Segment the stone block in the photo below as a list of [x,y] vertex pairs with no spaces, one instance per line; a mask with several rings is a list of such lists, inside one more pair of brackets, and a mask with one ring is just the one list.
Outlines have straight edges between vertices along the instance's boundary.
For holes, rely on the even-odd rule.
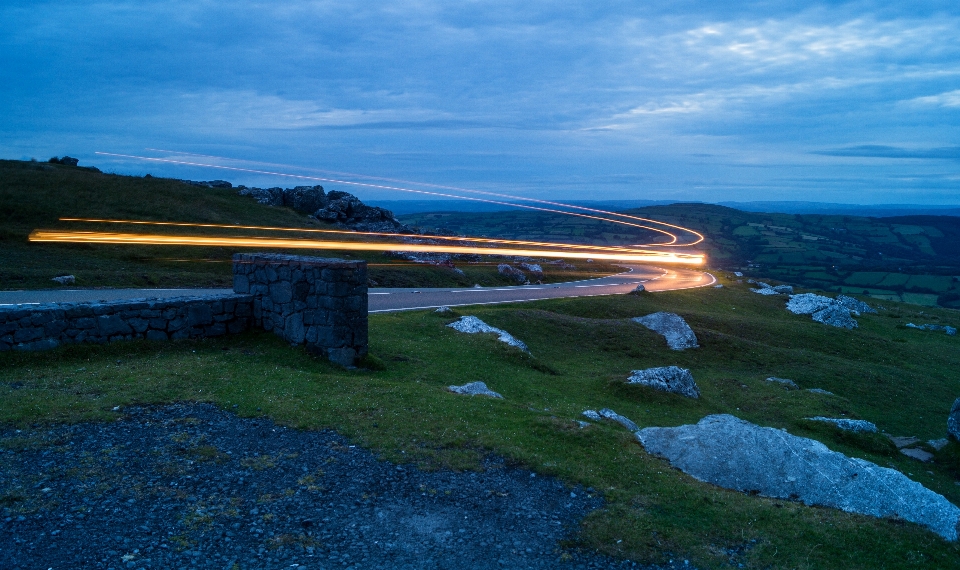
[[27,351],[33,351],[48,350],[56,347],[60,344],[56,339],[42,339],[31,342],[18,344],[14,346],[14,350]]
[[145,334],[145,339],[154,341],[161,340],[168,340],[168,335],[165,331],[161,330],[148,330]]
[[245,294],[250,292],[250,282],[249,277],[245,274],[236,274],[235,272],[233,283],[233,289],[235,293]]
[[270,296],[274,303],[283,304],[292,301],[293,297],[293,289],[292,284],[288,281],[279,281],[270,284]]
[[54,320],[45,324],[43,328],[45,337],[57,337],[67,329],[67,322],[64,320]]
[[139,333],[143,333],[147,330],[149,325],[149,321],[139,318],[132,318],[127,320],[128,325],[132,328],[134,332]]
[[203,330],[203,336],[209,337],[224,336],[227,332],[227,327],[222,323],[214,323]]
[[284,338],[288,341],[294,344],[301,344],[305,341],[304,317],[303,313],[295,313],[286,317],[284,327]]
[[25,327],[17,330],[13,335],[13,339],[16,344],[34,341],[43,337],[43,328],[39,327]]
[[179,331],[183,329],[187,326],[187,319],[184,317],[178,317],[168,321],[166,329],[168,332],[172,332]]
[[197,327],[212,324],[213,322],[213,312],[211,306],[206,303],[197,303],[187,306],[187,322],[190,327]]
[[235,334],[246,331],[249,327],[248,321],[244,320],[235,320],[227,324],[227,329],[230,334]]

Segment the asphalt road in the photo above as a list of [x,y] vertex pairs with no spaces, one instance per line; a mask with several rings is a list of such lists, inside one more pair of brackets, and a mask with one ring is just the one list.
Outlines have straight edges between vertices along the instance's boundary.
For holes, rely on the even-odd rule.
[[[623,267],[629,270],[622,274],[590,280],[555,284],[502,287],[467,288],[436,288],[408,289],[374,288],[369,291],[369,313],[432,308],[442,306],[455,306],[502,303],[557,298],[620,294],[629,293],[641,282],[648,291],[666,291],[708,286],[716,283],[716,279],[708,273],[687,269],[662,268],[639,265]],[[232,289],[57,289],[59,290],[0,291],[0,305],[53,303],[60,302],[90,302],[126,299],[163,298],[231,293]]]

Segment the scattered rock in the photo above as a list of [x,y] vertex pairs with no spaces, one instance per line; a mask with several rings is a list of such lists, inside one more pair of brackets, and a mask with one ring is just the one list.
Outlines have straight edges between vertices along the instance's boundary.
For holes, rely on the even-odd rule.
[[525,270],[530,272],[532,275],[534,280],[542,280],[544,277],[542,266],[538,264],[528,263],[519,263],[520,267]]
[[807,389],[808,392],[824,395],[835,396],[835,394],[826,390],[818,388]]
[[751,289],[752,292],[763,295],[792,294],[794,289],[789,285],[780,285],[774,286],[761,282],[756,282],[760,286],[759,288]]
[[598,412],[591,410],[586,410],[581,414],[589,419],[596,421],[600,421],[602,419]]
[[919,439],[915,437],[909,436],[893,436],[887,435],[888,439],[890,439],[898,449],[913,445],[919,441]]
[[829,418],[821,416],[811,417],[805,419],[812,421],[824,422],[833,424],[841,430],[859,433],[876,433],[878,430],[876,425],[871,422],[863,420],[857,420],[842,418]]
[[576,421],[577,423],[581,429],[583,429],[593,424],[590,423],[585,421],[577,420]]
[[949,444],[949,440],[946,438],[940,438],[942,439],[930,440],[926,442],[929,446],[938,451],[942,449]]
[[434,311],[435,313],[439,313],[444,314],[451,313],[453,312],[451,308],[446,306],[441,306]]
[[642,284],[637,284],[636,288],[631,292],[635,294],[646,292],[645,286],[641,283]]
[[718,285],[714,285],[713,288],[717,289],[724,288],[724,285],[722,284],[716,284]]
[[608,408],[604,408],[599,411],[599,416],[603,418],[611,420],[621,424],[625,428],[632,432],[636,432],[640,429],[634,422]]
[[676,314],[667,312],[658,312],[642,317],[638,317],[631,320],[643,325],[649,329],[662,335],[666,340],[669,347],[674,350],[680,350],[699,347],[698,342],[694,332],[682,317]]
[[502,395],[491,390],[487,386],[484,382],[476,381],[460,386],[452,385],[448,387],[448,390],[455,393],[465,395],[483,395],[503,399]]
[[843,295],[839,295],[835,301],[842,306],[852,311],[856,315],[871,313],[877,314],[877,311],[864,302],[849,296]]
[[498,273],[520,284],[525,284],[529,282],[526,276],[522,271],[507,264],[498,264]]
[[732,274],[737,277],[743,277],[743,273],[738,271],[736,271]]
[[772,288],[768,287],[763,288],[757,288],[751,289],[752,292],[763,295],[776,295],[780,294]]
[[857,321],[852,318],[851,314],[858,315],[876,311],[864,303],[853,298],[841,295],[836,299],[810,293],[791,295],[786,309],[795,314],[811,314],[814,321],[840,328],[852,329],[858,327]]
[[831,305],[816,312],[812,315],[812,319],[823,324],[839,328],[852,329],[859,327],[857,321],[852,318],[850,310],[838,305]]
[[906,323],[906,327],[920,330],[933,331],[942,331],[951,336],[955,336],[957,333],[957,329],[953,327],[944,325],[928,324],[917,325],[913,323]]
[[938,494],[909,479],[900,472],[830,450],[818,441],[792,435],[782,430],[761,427],[727,414],[706,416],[695,425],[685,425],[674,428],[646,427],[637,433],[637,438],[648,452],[663,456],[675,467],[699,480],[727,488],[776,498],[798,500],[808,505],[819,505],[877,517],[897,517],[926,526],[947,540],[956,541],[960,509]]
[[794,381],[787,379],[775,377],[768,377],[765,381],[771,382],[778,383],[782,385],[786,388],[792,390],[800,389],[799,387]]
[[960,441],[960,398],[957,398],[954,402],[947,420],[948,436],[952,437],[956,440]]
[[486,333],[492,333],[497,334],[500,341],[520,349],[525,352],[529,353],[528,347],[521,341],[515,338],[505,331],[488,325],[478,318],[473,316],[463,316],[458,320],[447,325],[447,326],[460,332],[469,334]]
[[902,454],[922,462],[928,462],[933,459],[933,454],[921,449],[917,448],[904,448],[899,450]]
[[690,371],[676,366],[659,367],[633,371],[627,381],[630,384],[640,384],[661,391],[679,394],[691,398],[697,399],[701,395]]
[[71,275],[66,275],[62,276],[58,276],[51,279],[53,281],[59,284],[64,285],[70,285],[75,284],[75,276]]

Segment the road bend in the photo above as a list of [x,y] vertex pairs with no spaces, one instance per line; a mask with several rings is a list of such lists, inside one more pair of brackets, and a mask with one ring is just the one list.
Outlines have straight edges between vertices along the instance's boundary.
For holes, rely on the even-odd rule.
[[[695,270],[680,268],[662,268],[645,265],[623,265],[627,272],[595,279],[553,284],[498,287],[446,288],[370,288],[369,293],[369,312],[373,313],[434,308],[442,306],[459,306],[506,303],[561,298],[624,294],[634,290],[639,283],[652,292],[678,290],[709,286],[718,282],[713,275]],[[159,299],[186,296],[202,296],[231,293],[233,289],[95,289],[12,291],[0,291],[0,306],[22,304],[39,304],[69,302],[95,302],[132,299]]]

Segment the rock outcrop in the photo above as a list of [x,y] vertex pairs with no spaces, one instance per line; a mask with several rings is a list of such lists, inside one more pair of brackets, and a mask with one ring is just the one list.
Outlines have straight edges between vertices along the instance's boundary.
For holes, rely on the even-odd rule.
[[958,330],[954,327],[946,325],[926,324],[917,325],[913,323],[907,323],[904,327],[921,330],[932,331],[941,331],[950,336],[955,336]]
[[[277,187],[271,188],[250,188],[243,186],[238,186],[238,194],[253,197],[259,204],[288,207],[297,211],[312,215],[318,219],[357,231],[384,232],[414,234],[413,230],[399,222],[390,210],[366,205],[356,197],[346,192],[338,191],[325,192],[322,186],[301,186],[285,189]],[[211,186],[213,182],[193,184]]]
[[706,416],[696,424],[670,428],[650,427],[639,431],[636,436],[648,452],[664,457],[675,467],[699,480],[730,489],[783,499],[797,500],[808,505],[819,505],[877,517],[898,517],[927,527],[949,541],[957,540],[960,509],[942,496],[924,487],[898,471],[832,451],[818,441],[792,435],[782,430],[761,427],[727,414]]
[[659,391],[679,394],[691,398],[697,399],[701,395],[690,371],[676,366],[650,368],[643,370],[633,370],[626,383],[643,385]]
[[859,433],[876,433],[878,430],[876,425],[871,422],[864,420],[858,420],[842,418],[829,418],[821,416],[807,418],[808,420],[829,423],[834,425],[841,430]]
[[767,377],[766,381],[780,384],[784,387],[791,390],[796,390],[800,388],[793,380],[776,377]]
[[620,424],[631,432],[636,432],[640,429],[634,422],[624,416],[621,415],[608,408],[604,408],[597,413],[600,417],[614,421]]
[[503,399],[502,395],[491,390],[487,386],[484,382],[478,381],[459,386],[452,385],[448,387],[448,390],[455,393],[463,395],[481,395]]
[[960,441],[960,398],[957,398],[954,402],[947,420],[948,435],[955,440]]
[[664,336],[669,347],[674,350],[680,350],[699,347],[695,333],[681,316],[667,312],[658,312],[642,317],[637,317],[632,320]]
[[809,314],[814,321],[840,328],[852,329],[858,327],[858,323],[851,315],[859,315],[863,313],[876,311],[864,303],[853,298],[842,295],[835,299],[811,293],[791,295],[787,305],[787,310],[795,314]]
[[520,268],[527,271],[531,274],[531,281],[541,281],[544,277],[542,266],[539,264],[532,263],[528,263],[524,262],[519,264]]
[[486,333],[490,333],[497,334],[500,341],[517,348],[525,352],[529,353],[528,347],[521,341],[517,339],[505,331],[488,325],[478,318],[474,316],[462,316],[460,319],[447,325],[449,327],[460,332],[469,334]]
[[499,274],[509,278],[519,284],[525,284],[529,282],[524,272],[508,264],[498,264],[498,271]]

